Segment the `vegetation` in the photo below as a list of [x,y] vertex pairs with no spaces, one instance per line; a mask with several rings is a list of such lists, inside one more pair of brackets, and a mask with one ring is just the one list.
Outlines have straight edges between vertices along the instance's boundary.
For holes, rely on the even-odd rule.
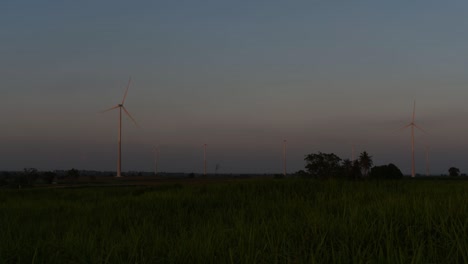
[[352,161],[348,159],[343,160],[334,153],[325,153],[319,152],[316,154],[309,154],[305,156],[306,165],[305,167],[309,176],[316,178],[342,178],[355,179],[363,177],[368,177],[373,164],[372,156],[371,156],[365,151],[360,154],[358,161],[357,160]]
[[330,178],[341,174],[342,171],[341,160],[338,156],[333,153],[324,153],[320,152],[317,154],[310,154],[305,157],[306,165],[306,169],[309,174],[314,177],[319,177]]
[[449,171],[449,176],[459,176],[460,174],[460,170],[458,168],[454,167],[450,167],[448,171]]
[[373,165],[372,157],[365,151],[361,153],[359,159],[359,164],[361,168],[362,172],[362,175],[366,177],[369,175],[369,172]]
[[371,177],[381,179],[402,179],[403,175],[399,168],[395,165],[391,163],[387,165],[377,166],[373,167],[371,171]]
[[122,187],[31,189],[4,189],[0,191],[0,260],[5,263],[376,263],[468,263],[468,181],[449,180],[352,181],[295,179],[245,180],[227,183],[182,185],[176,184],[147,187]]

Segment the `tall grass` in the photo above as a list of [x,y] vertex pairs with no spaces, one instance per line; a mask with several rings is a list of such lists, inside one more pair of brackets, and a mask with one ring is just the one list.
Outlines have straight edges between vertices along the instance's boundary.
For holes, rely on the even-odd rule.
[[468,181],[418,181],[352,182],[286,179],[282,180],[252,180],[220,184],[198,185],[165,185],[154,187],[102,187],[98,188],[7,190],[0,191],[0,262],[5,263],[468,263]]

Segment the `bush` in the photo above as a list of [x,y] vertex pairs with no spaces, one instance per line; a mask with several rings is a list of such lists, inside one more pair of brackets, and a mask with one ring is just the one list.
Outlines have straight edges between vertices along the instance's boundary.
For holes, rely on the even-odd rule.
[[52,184],[54,180],[57,176],[58,175],[54,172],[48,171],[49,172],[44,172],[42,176],[43,181],[48,184]]
[[400,169],[395,165],[391,163],[387,165],[377,166],[376,166],[371,169],[371,178],[382,179],[399,179],[403,178],[403,175]]

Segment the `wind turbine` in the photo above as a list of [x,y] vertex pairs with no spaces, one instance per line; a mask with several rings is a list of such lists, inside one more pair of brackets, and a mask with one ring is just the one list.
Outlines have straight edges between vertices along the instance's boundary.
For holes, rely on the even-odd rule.
[[206,150],[207,144],[202,145],[204,146],[204,175],[205,177],[207,172],[206,169]]
[[415,156],[414,149],[415,151],[414,142],[414,128],[418,128],[420,130],[425,133],[427,133],[427,132],[418,126],[415,122],[415,108],[416,104],[414,100],[414,103],[412,119],[411,123],[401,128],[403,129],[409,127],[411,127],[411,140],[412,158],[412,166],[411,177],[415,178]]
[[134,118],[131,115],[124,106],[124,103],[126,99],[128,92],[129,87],[131,83],[131,77],[130,77],[128,82],[124,96],[121,103],[117,105],[106,110],[102,111],[102,113],[115,109],[119,108],[119,120],[118,141],[118,156],[117,173],[116,177],[121,177],[121,146],[122,126],[122,110],[127,114],[137,127],[138,127],[138,125]]
[[426,151],[426,176],[429,176],[430,173],[429,172],[429,147],[427,144],[425,149]]
[[287,140],[283,140],[283,174],[285,177],[287,173],[286,168],[286,148]]
[[154,146],[155,163],[155,175],[157,175],[158,171],[158,164],[159,152],[159,148],[158,146]]

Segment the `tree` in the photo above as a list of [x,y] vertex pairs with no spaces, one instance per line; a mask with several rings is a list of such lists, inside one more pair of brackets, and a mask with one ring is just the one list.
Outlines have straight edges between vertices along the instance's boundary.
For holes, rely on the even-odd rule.
[[353,161],[352,170],[352,177],[353,179],[357,179],[361,178],[362,174],[361,170],[361,166],[359,162],[359,160],[355,160]]
[[20,183],[18,184],[25,186],[32,186],[39,176],[39,173],[37,169],[33,168],[25,168],[23,173],[23,177],[20,177]]
[[372,166],[373,165],[372,156],[369,156],[367,152],[365,151],[361,153],[359,159],[359,163],[361,167],[363,176],[367,177]]
[[387,165],[377,166],[376,166],[371,169],[370,175],[372,178],[385,179],[400,179],[404,176],[403,175],[400,169],[395,165],[391,163]]
[[450,167],[448,171],[449,171],[449,176],[459,176],[460,174],[460,170],[458,168],[454,167]]
[[8,184],[9,172],[5,172],[5,171],[1,173],[0,180],[0,187],[3,186],[9,185]]
[[312,154],[306,155],[305,159],[306,163],[307,163],[305,167],[307,171],[311,176],[315,177],[319,177],[330,178],[339,176],[341,172],[341,168],[340,164],[341,160],[338,156],[333,153],[324,153],[320,152],[317,154]]
[[344,159],[342,162],[342,167],[344,175],[347,178],[353,178],[353,162],[349,159]]
[[80,174],[80,172],[76,169],[72,168],[72,169],[67,171],[67,176],[73,180],[73,183],[79,178]]
[[294,173],[294,175],[298,177],[305,178],[309,176],[309,175],[306,171],[302,170],[300,170]]
[[48,171],[43,173],[42,178],[45,183],[52,184],[56,179],[57,175],[56,173],[51,171]]

